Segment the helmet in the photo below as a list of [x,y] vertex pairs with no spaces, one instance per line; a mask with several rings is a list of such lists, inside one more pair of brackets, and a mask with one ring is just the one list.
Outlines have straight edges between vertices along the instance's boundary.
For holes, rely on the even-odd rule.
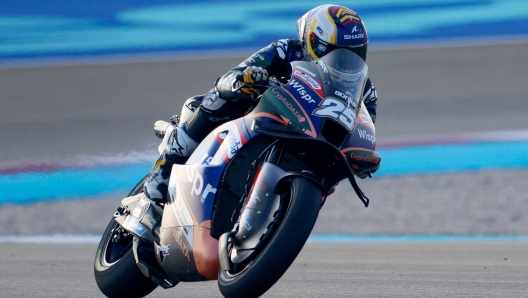
[[349,49],[357,54],[366,61],[368,38],[366,27],[357,13],[343,6],[335,5],[321,5],[309,11],[300,18],[297,22],[298,35],[302,46],[305,58],[309,61],[320,58],[335,49],[340,48],[344,48]]

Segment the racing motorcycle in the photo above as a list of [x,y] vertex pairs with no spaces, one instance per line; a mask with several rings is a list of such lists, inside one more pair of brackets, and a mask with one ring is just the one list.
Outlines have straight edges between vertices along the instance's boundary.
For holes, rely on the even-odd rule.
[[[219,126],[203,140],[185,164],[173,166],[170,178],[167,203],[159,203],[149,200],[142,192],[143,180],[121,202],[102,237],[96,253],[94,270],[96,282],[103,294],[110,297],[144,297],[157,287],[170,288],[181,282],[217,280],[220,291],[226,297],[259,297],[276,283],[294,261],[310,235],[320,209],[341,180],[348,179],[366,208],[370,202],[356,181],[354,175],[371,172],[379,167],[380,157],[375,150],[375,128],[362,100],[363,89],[368,75],[368,66],[359,56],[345,49],[338,49],[317,60],[292,62],[292,76],[287,82],[271,81],[252,110],[242,117]],[[173,125],[159,120],[155,126],[156,133],[165,138],[158,149],[162,152]],[[182,113],[182,122],[187,117]]]

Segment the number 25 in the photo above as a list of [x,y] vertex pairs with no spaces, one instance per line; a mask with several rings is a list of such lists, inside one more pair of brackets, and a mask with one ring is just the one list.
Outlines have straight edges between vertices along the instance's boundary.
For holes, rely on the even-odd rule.
[[327,98],[322,102],[320,104],[321,108],[314,111],[313,114],[318,116],[334,118],[346,127],[351,132],[353,128],[355,123],[355,115],[353,110],[348,107],[342,102],[336,99],[332,98]]

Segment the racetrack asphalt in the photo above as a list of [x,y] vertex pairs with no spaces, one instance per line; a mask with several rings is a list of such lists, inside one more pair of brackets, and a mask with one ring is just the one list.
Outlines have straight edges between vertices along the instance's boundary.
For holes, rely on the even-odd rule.
[[[174,114],[179,114],[183,102],[191,96],[207,92],[217,78],[242,61],[247,55],[236,58],[123,63],[11,68],[0,69],[0,149],[0,165],[55,158],[60,159],[79,155],[98,156],[119,155],[134,151],[141,152],[154,149],[158,142],[152,130],[153,124],[157,119],[168,119]],[[370,51],[368,58],[370,75],[379,95],[376,135],[378,139],[391,138],[407,135],[442,134],[528,129],[526,114],[528,110],[528,86],[525,81],[528,76],[528,43],[443,48],[386,50]]]
[[[528,242],[456,242],[406,242],[307,244],[289,270],[263,297],[526,297],[528,269]],[[93,261],[96,245],[64,244],[0,244],[0,286],[3,297],[103,297],[96,286],[93,276]],[[191,283],[180,283],[174,288],[165,290],[158,287],[149,297],[221,297],[216,281]]]

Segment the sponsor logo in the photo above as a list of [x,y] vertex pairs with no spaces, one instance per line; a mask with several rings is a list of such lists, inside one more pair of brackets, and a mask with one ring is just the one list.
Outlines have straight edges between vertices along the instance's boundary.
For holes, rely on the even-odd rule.
[[328,73],[329,72],[327,67],[324,61],[323,60],[319,60],[318,64],[320,65],[323,70],[324,73]]
[[[244,212],[242,218],[240,222],[242,230],[251,231],[254,223],[255,223],[254,216],[255,218],[255,212]],[[254,210],[258,208],[261,201],[260,197],[257,195],[256,191],[254,191],[247,200],[246,205],[246,206],[249,210],[253,209]]]
[[213,159],[213,157],[208,155],[207,152],[202,158],[201,160],[201,164],[206,165],[210,165]]
[[304,73],[308,74],[313,77],[316,77],[316,75],[310,71],[302,67],[298,66],[295,67]]
[[211,93],[211,91],[207,93],[203,100],[203,105],[205,106],[209,106],[213,105],[216,101],[218,97],[217,96],[217,92],[213,91]]
[[343,73],[351,74],[355,74],[359,73],[364,69],[345,69],[338,67],[336,67],[336,70]]
[[192,196],[196,195],[200,197],[201,203],[204,203],[206,199],[209,194],[215,194],[217,190],[211,184],[207,184],[204,188],[204,180],[202,175],[197,171],[195,166],[191,166],[187,168],[187,175],[189,180],[192,184],[191,193]]
[[316,29],[319,33],[321,36],[326,36],[326,34],[322,28],[318,25],[316,28]]
[[364,114],[360,114],[359,116],[360,116],[362,122],[366,124],[370,124],[371,122],[371,118],[368,116]]
[[161,255],[164,257],[165,257],[171,254],[169,252],[170,248],[170,244],[166,245],[160,246],[157,248],[157,253],[156,253],[158,256]]
[[258,52],[254,54],[245,61],[238,66],[243,66],[252,65],[257,63],[257,59],[260,61],[264,61],[265,59],[265,57],[260,53]]
[[306,118],[300,114],[294,106],[289,102],[287,100],[284,96],[282,96],[277,88],[273,88],[272,91],[276,96],[292,113],[297,119],[301,123],[306,121]]
[[[187,258],[188,262],[190,262],[190,254],[188,249],[181,236],[181,233],[176,232],[178,231],[173,230],[173,235],[175,238],[176,242],[178,245],[183,255]],[[192,244],[191,245],[192,247]]]
[[229,132],[228,130],[225,130],[221,131],[218,135],[219,138],[223,140],[226,138]]
[[359,32],[358,31],[357,26],[353,26],[355,27],[353,28],[351,33]]
[[301,96],[301,98],[309,102],[310,103],[315,103],[316,101],[312,99],[311,95],[307,93],[307,92],[302,84],[299,84],[295,79],[291,79],[289,83],[288,84],[292,86]]
[[321,52],[325,52],[326,50],[326,46],[325,46],[321,44],[318,46],[318,48]]
[[358,161],[371,163],[375,164],[379,164],[380,160],[380,158],[376,158],[367,156],[354,154],[353,151],[350,155],[350,158],[355,160]]
[[302,79],[307,83],[314,89],[319,90],[321,90],[321,86],[319,85],[317,81],[316,81],[311,77],[299,71],[294,71],[294,75]]
[[158,221],[154,218],[148,213],[147,212],[144,216],[144,220],[145,218],[149,223],[152,226],[154,226]]
[[358,133],[360,138],[371,142],[373,145],[375,142],[375,136],[372,135],[367,132],[366,130],[358,129]]
[[342,81],[341,84],[346,87],[350,87],[355,88],[359,85],[357,82],[349,81]]
[[354,34],[352,35],[344,35],[344,39],[346,40],[353,39],[361,39],[365,38],[365,35],[363,34]]
[[139,219],[141,218],[142,212],[142,208],[137,207],[132,210],[131,215]]
[[228,123],[227,127],[229,131],[226,137],[227,144],[227,154],[229,159],[233,158],[233,157],[238,151],[238,150],[242,148],[242,142],[240,137],[240,133],[238,129],[234,124],[230,123]]
[[140,223],[135,217],[128,217],[126,221],[125,227],[127,227],[130,231],[139,236],[143,236],[141,235],[148,229]]
[[[173,226],[179,226],[179,228],[172,230],[172,233],[180,247],[184,256],[187,252],[188,255],[188,251],[181,237],[182,233],[192,247],[193,243],[193,227],[194,222],[190,213],[184,201],[181,193],[178,188],[178,192],[174,204],[170,205],[173,209],[177,223],[174,223]],[[181,233],[177,232],[179,229]]]
[[346,91],[346,94],[341,92],[337,90],[335,91],[335,95],[336,95],[346,100],[347,100],[348,104],[353,106],[353,108],[356,108],[356,104],[351,95],[349,91]]
[[220,117],[222,118],[214,117],[209,117],[209,121],[210,120],[213,122],[224,122],[230,119],[230,117],[228,116],[224,117]]
[[244,212],[241,222],[242,222],[242,229],[246,231],[251,231],[252,227],[254,223],[253,218],[246,212]]
[[[179,190],[178,188],[178,193],[176,197],[175,204],[172,205],[173,207],[178,221],[181,226],[192,226],[193,224],[193,220],[191,215],[185,203]],[[187,235],[187,230],[186,233]]]
[[[288,48],[288,44],[287,40],[283,39],[278,41],[275,44],[277,51],[280,57],[280,58],[285,59]],[[263,58],[262,60],[264,60]]]

